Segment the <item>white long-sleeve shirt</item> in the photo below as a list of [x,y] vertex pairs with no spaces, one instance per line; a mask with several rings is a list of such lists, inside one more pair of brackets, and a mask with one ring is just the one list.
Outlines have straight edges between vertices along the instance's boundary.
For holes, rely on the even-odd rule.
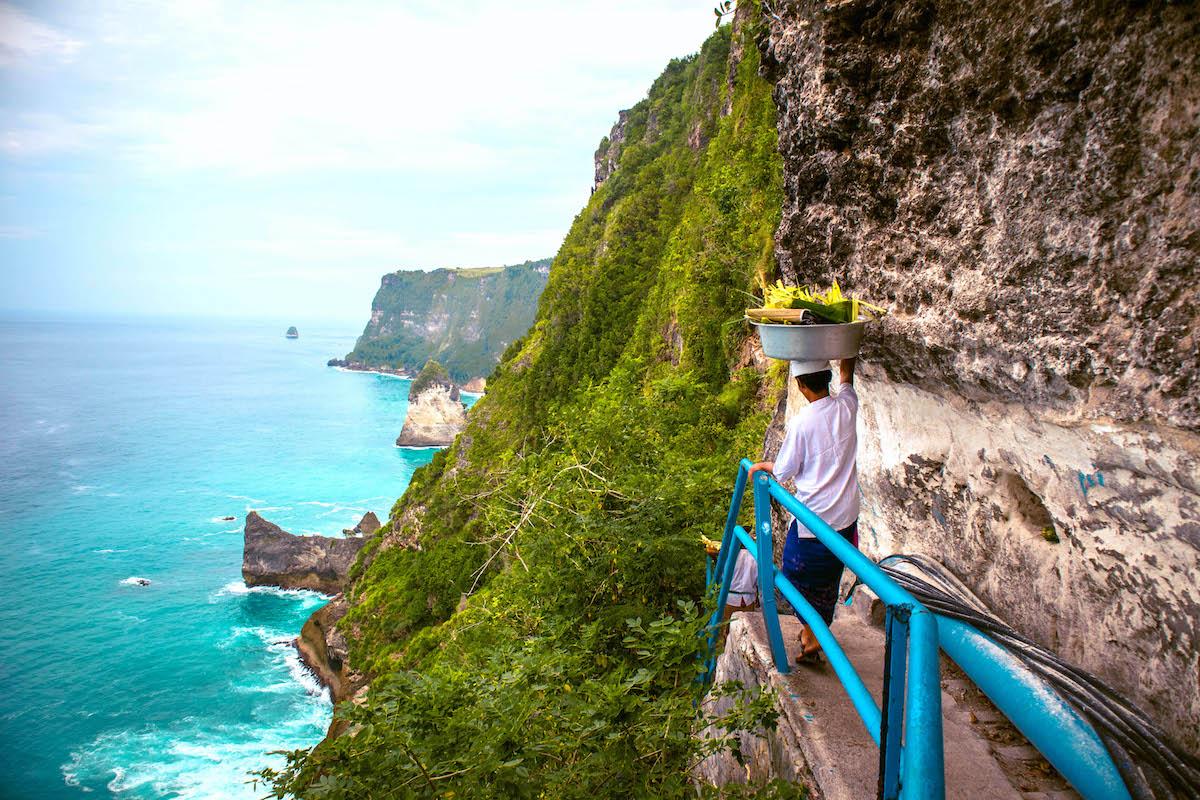
[[[795,478],[795,496],[834,529],[839,530],[849,526],[859,516],[859,491],[856,468],[857,435],[856,422],[859,400],[852,384],[842,383],[837,393],[810,403],[787,423],[783,441],[774,463],[774,476],[781,482]],[[802,525],[798,525],[798,535],[803,538],[813,538],[813,534]]]
[[744,548],[740,547],[727,600],[727,605],[736,607],[751,606],[757,601],[758,579],[758,573],[757,564],[753,556]]

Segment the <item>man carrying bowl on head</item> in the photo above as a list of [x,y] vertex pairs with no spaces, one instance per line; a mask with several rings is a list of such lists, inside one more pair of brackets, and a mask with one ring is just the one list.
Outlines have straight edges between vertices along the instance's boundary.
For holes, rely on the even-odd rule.
[[[765,470],[781,482],[794,479],[796,497],[857,549],[858,539],[859,490],[856,470],[858,398],[853,385],[856,357],[840,360],[837,392],[830,391],[833,374],[827,361],[791,363],[790,373],[809,404],[787,422],[782,444],[774,460],[755,463],[749,472],[751,480],[756,472]],[[789,525],[782,560],[782,572],[827,624],[832,623],[844,563],[793,517]],[[798,663],[819,662],[821,647],[808,625],[803,625]]]

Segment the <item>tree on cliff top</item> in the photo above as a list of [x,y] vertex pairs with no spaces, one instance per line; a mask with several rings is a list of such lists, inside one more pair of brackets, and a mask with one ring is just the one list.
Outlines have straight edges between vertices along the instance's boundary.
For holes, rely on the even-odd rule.
[[409,393],[409,398],[415,398],[430,388],[437,386],[444,386],[452,390],[455,388],[445,368],[435,360],[429,360],[425,364],[411,385]]

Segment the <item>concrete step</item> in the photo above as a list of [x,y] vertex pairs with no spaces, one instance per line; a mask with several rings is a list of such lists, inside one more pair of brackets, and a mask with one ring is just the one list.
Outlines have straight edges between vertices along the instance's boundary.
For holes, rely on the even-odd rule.
[[[718,660],[716,681],[739,680],[748,687],[771,687],[780,699],[778,730],[741,736],[742,764],[730,756],[715,756],[705,761],[697,771],[700,778],[711,783],[756,781],[777,777],[809,785],[811,795],[828,800],[859,800],[876,797],[879,751],[827,661],[815,666],[794,665],[790,674],[781,676],[774,669],[761,613],[738,613],[732,617],[725,651]],[[1011,782],[989,748],[989,743],[971,726],[969,712],[959,708],[955,698],[942,691],[947,798],[988,798],[1022,800],[1021,791]],[[849,613],[837,617],[831,629],[878,704],[882,696],[884,640],[883,632]],[[780,617],[784,640],[792,657],[799,651],[800,622],[792,616]],[[727,699],[705,707],[710,714],[719,714],[732,702]]]
[[[879,752],[835,674],[826,661],[817,666],[795,665],[783,681],[790,690],[789,699],[797,704],[811,752],[820,756],[809,763],[823,765],[813,772],[827,800],[874,797],[876,792]],[[947,798],[1010,798],[1020,800],[1020,792],[1011,785],[989,750],[988,743],[963,721],[954,700],[944,691],[942,697],[946,790]],[[831,629],[877,703],[881,703],[884,668],[884,636],[882,630],[867,625],[852,615],[835,619]],[[790,649],[798,651],[801,624],[792,616],[780,618],[785,641]],[[760,613],[754,623],[765,642],[766,634]]]

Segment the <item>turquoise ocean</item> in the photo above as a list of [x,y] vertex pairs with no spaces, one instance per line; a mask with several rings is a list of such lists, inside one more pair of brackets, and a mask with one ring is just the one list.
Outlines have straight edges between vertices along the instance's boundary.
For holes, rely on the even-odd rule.
[[[293,533],[339,534],[371,509],[382,518],[432,451],[394,448],[406,412],[409,381],[389,376],[339,371],[324,364],[353,347],[354,325],[320,328],[295,319],[269,323],[208,320],[41,318],[0,316],[0,577],[6,596],[0,607],[0,796],[7,798],[253,798],[266,792],[247,783],[249,770],[283,762],[273,751],[312,746],[322,737],[332,714],[328,696],[300,664],[289,642],[325,597],[311,592],[245,588],[240,577],[243,517],[251,508]],[[286,325],[298,324],[302,338],[285,340]],[[132,585],[135,576],[151,580],[150,586]]]

